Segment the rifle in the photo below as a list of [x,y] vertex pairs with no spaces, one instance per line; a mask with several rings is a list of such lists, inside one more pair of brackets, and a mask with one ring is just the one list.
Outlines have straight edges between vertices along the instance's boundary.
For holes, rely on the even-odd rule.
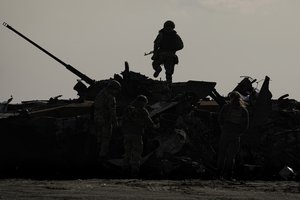
[[144,56],[146,56],[150,55],[154,53],[153,49],[152,51],[148,52],[149,53],[144,53]]

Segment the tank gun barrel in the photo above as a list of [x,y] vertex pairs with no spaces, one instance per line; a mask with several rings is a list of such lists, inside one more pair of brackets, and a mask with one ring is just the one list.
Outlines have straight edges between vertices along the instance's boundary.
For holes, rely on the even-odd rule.
[[42,51],[46,54],[51,57],[58,62],[63,65],[70,71],[74,74],[76,75],[86,82],[87,84],[92,85],[95,83],[95,80],[94,80],[90,78],[73,67],[71,65],[67,64],[49,52],[31,40],[15,29],[11,26],[5,22],[4,21],[3,25],[15,33],[20,36],[27,41]]

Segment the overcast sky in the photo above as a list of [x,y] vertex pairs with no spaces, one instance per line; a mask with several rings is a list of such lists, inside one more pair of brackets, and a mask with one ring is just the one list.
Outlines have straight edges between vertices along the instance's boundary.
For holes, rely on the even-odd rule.
[[[153,49],[153,41],[166,20],[172,19],[176,25],[176,30],[183,40],[185,45],[184,49],[178,52],[180,63],[175,67],[174,82],[188,80],[211,81],[217,82],[216,90],[224,96],[241,80],[240,76],[249,76],[261,80],[267,75],[271,77],[270,87],[274,99],[286,93],[290,94],[290,98],[300,99],[299,69],[300,65],[300,11],[300,0],[294,0],[120,0],[0,0],[0,23],[6,22],[67,63],[94,79],[98,80],[110,78],[116,73],[120,73],[124,68],[124,61],[128,61],[132,70],[152,77],[153,72],[151,64],[150,56],[146,57],[142,54]],[[76,92],[72,89],[78,78],[69,72],[64,67],[2,25],[0,31],[0,101],[4,101],[12,94],[16,103],[24,100],[47,99],[53,96],[62,94],[65,99],[76,97]],[[159,78],[165,79],[163,72]],[[258,86],[260,89],[262,81]]]

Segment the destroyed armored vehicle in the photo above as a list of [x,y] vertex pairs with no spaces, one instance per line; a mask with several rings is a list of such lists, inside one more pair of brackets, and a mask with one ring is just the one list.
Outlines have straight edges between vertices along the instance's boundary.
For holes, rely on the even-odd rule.
[[[45,101],[28,101],[21,104],[10,104],[8,100],[2,104],[0,116],[0,125],[1,129],[0,138],[0,177],[10,177],[27,176],[59,178],[74,177],[110,177],[121,178],[125,175],[121,173],[123,150],[123,134],[120,128],[114,130],[110,151],[110,158],[99,163],[97,159],[93,115],[93,101],[97,93],[106,86],[110,79],[98,81],[93,80],[70,65],[65,63],[5,23],[4,25],[56,60],[81,79],[74,87],[80,98],[71,100],[61,100],[58,96]],[[125,61],[125,70],[119,74],[115,74],[112,78],[120,82],[123,90],[118,98],[117,113],[120,117],[124,109],[137,95],[142,94],[149,98],[149,104],[148,109],[153,120],[161,126],[157,129],[147,131],[144,141],[144,150],[140,176],[146,178],[216,178],[216,163],[220,132],[217,119],[219,110],[228,101],[215,90],[216,82],[192,81],[173,83],[171,89],[165,82],[151,79],[139,73],[130,71],[128,63]],[[272,100],[272,95],[269,89],[269,77],[266,77],[259,91],[252,85],[257,82],[250,77],[244,77],[234,90],[239,91],[245,99],[250,115],[250,129],[241,137],[241,151],[237,160],[237,177],[248,179],[265,179],[280,178],[287,179],[296,177],[296,172],[284,177],[280,171],[289,169],[300,170],[300,113],[299,109],[300,105],[297,101],[288,99],[286,94],[277,100]]]

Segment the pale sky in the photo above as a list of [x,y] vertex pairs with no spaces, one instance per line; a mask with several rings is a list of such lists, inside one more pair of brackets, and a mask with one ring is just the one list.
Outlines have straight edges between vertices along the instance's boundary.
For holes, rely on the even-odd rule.
[[[290,94],[290,98],[300,99],[299,69],[300,65],[300,11],[300,0],[294,0],[120,0],[0,0],[0,23],[6,22],[19,31],[67,63],[73,66],[93,79],[99,80],[110,78],[116,73],[120,73],[124,68],[124,61],[128,61],[132,70],[152,77],[153,72],[150,56],[144,57],[143,53],[153,49],[153,41],[166,20],[173,20],[176,25],[176,30],[183,40],[185,45],[184,49],[178,52],[180,61],[175,70],[174,82],[193,80],[218,82],[216,88],[221,95],[225,95],[234,88],[241,79],[240,76],[250,76],[259,80],[263,79],[267,74],[271,78],[270,87],[274,99],[286,93]],[[62,94],[64,99],[76,98],[76,92],[72,89],[78,78],[67,70],[61,65],[2,25],[0,31],[0,101],[6,100],[10,95],[14,96],[14,103],[26,100],[46,99]],[[159,78],[166,79],[163,72]]]

